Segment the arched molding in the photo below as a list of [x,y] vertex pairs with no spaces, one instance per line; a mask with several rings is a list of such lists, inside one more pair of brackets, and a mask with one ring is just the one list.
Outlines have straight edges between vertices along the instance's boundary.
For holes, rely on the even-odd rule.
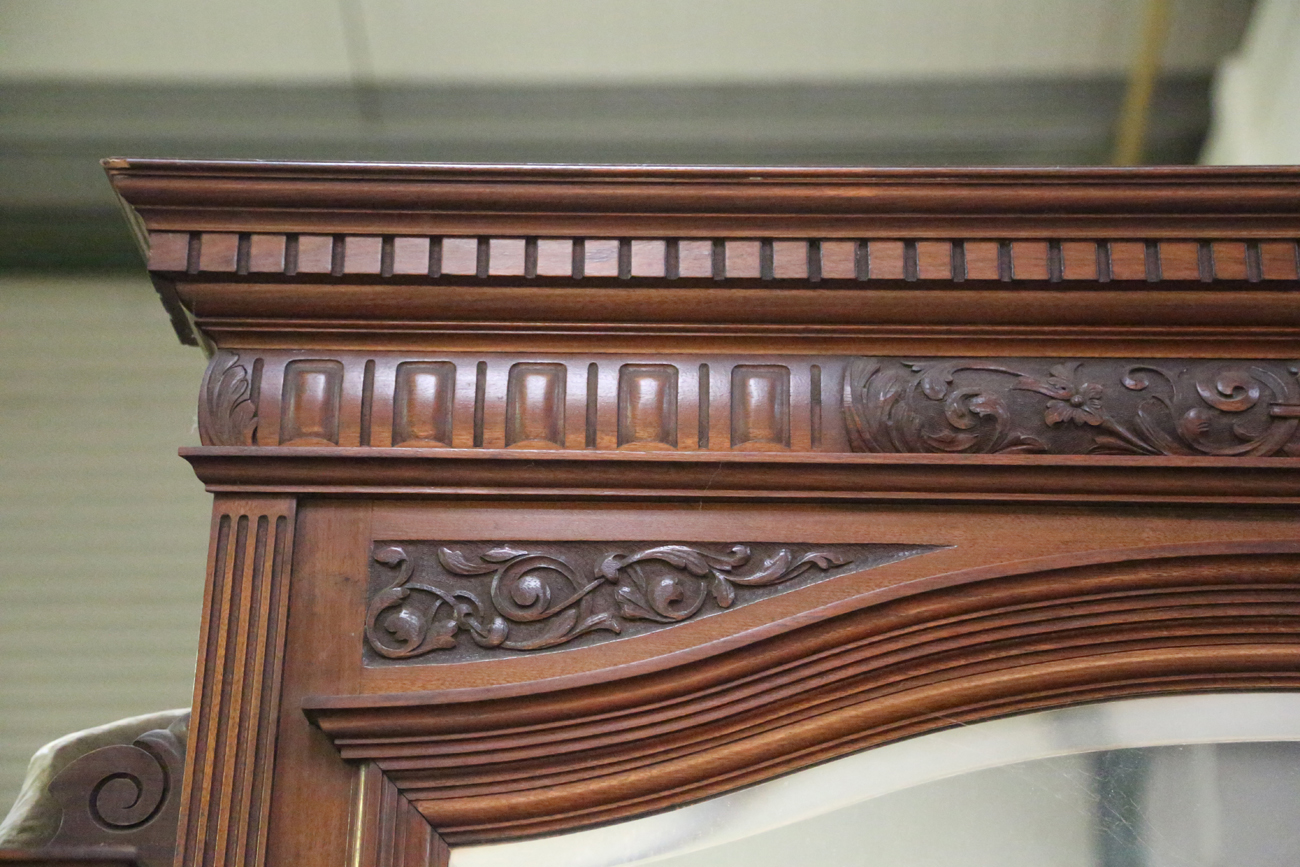
[[985,567],[918,580],[812,612],[713,645],[632,666],[502,689],[493,687],[389,696],[318,697],[306,700],[307,715],[328,735],[345,759],[374,762],[451,845],[551,833],[658,811],[732,790],[867,748],[959,724],[1090,701],[1179,692],[1283,689],[1300,687],[1300,544],[1239,542],[1124,549]]

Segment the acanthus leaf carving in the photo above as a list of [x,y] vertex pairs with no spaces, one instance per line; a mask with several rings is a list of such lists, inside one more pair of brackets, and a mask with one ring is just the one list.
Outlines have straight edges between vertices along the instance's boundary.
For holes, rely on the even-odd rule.
[[366,644],[378,660],[405,660],[444,650],[454,657],[473,656],[477,649],[522,652],[555,648],[587,635],[614,637],[640,633],[718,611],[849,570],[862,569],[932,550],[931,546],[859,545],[812,549],[805,546],[736,544],[720,552],[711,546],[672,544],[643,546],[560,543],[529,545],[496,545],[475,551],[472,544],[405,543],[378,546],[374,554],[373,587],[366,614]]
[[203,396],[205,416],[200,432],[203,444],[213,446],[247,446],[253,444],[258,423],[257,408],[251,398],[252,388],[247,369],[240,363],[238,354],[224,350],[217,353],[210,363]]
[[920,362],[858,357],[846,365],[843,405],[851,448],[857,452],[1003,454],[1011,453],[1247,456],[1300,455],[1300,446],[1292,442],[1300,425],[1300,390],[1296,366],[1266,361],[1126,361],[1103,359],[1054,363],[1035,359],[937,359]]

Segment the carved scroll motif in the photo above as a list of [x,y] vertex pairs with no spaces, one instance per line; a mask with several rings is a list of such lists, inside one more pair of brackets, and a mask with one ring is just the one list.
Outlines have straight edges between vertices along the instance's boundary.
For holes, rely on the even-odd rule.
[[144,733],[131,744],[119,744],[101,747],[71,762],[49,783],[49,791],[62,809],[62,820],[51,846],[129,845],[137,848],[139,862],[146,867],[170,867],[173,859],[186,745],[168,728]]
[[251,398],[251,385],[247,370],[239,361],[239,355],[226,351],[219,351],[210,363],[203,394],[205,417],[200,431],[203,444],[211,446],[243,446],[252,445],[258,422],[256,406]]
[[366,623],[366,642],[377,661],[409,659],[436,651],[450,651],[441,662],[480,655],[483,650],[526,652],[558,647],[586,635],[604,639],[633,635],[708,614],[851,571],[864,569],[934,550],[931,546],[864,545],[818,547],[737,544],[721,551],[709,546],[670,544],[640,547],[573,543],[481,546],[410,543],[377,546]]
[[1272,361],[1122,361],[1103,359],[1057,363],[1042,360],[942,359],[919,361],[860,357],[846,366],[843,405],[852,450],[860,452],[895,453],[1002,453],[1248,456],[1299,455],[1300,393],[1296,365]]

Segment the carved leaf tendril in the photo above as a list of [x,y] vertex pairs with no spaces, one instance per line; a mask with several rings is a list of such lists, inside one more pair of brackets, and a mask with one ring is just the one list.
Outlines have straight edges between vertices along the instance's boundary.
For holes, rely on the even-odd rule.
[[[1300,424],[1300,389],[1294,364],[1284,365],[1189,362],[1180,367],[1143,363],[1106,374],[1117,378],[1119,388],[1109,392],[1101,375],[1108,367],[1104,361],[1054,363],[1044,374],[978,359],[891,362],[885,359],[855,359],[845,367],[844,410],[851,449],[864,452],[1016,453],[1248,456],[1300,454],[1300,443],[1293,442]],[[1024,400],[1011,401],[1015,391],[1041,395],[1036,421]],[[1124,392],[1141,392],[1144,398],[1126,400]]]
[[217,353],[210,363],[204,394],[205,423],[200,431],[205,445],[224,446],[252,446],[258,422],[257,408],[251,399],[251,385],[246,368],[239,361],[239,355],[224,351]]
[[[557,646],[594,631],[623,632],[620,618],[669,624],[683,621],[699,613],[709,598],[722,610],[736,603],[738,587],[764,587],[787,581],[814,569],[826,571],[851,564],[851,559],[835,553],[813,551],[797,557],[784,547],[753,569],[751,548],[739,544],[721,552],[684,545],[663,545],[632,552],[610,552],[596,562],[592,579],[584,581],[569,563],[551,555],[502,546],[476,554],[441,546],[434,557],[449,579],[492,575],[486,597],[430,578],[413,579],[415,565],[402,547],[387,546],[374,553],[375,562],[395,573],[391,582],[373,596],[368,607],[365,634],[370,647],[383,658],[401,659],[455,646],[462,631],[478,646],[533,650]],[[604,588],[610,588],[608,603],[593,607],[593,598]]]

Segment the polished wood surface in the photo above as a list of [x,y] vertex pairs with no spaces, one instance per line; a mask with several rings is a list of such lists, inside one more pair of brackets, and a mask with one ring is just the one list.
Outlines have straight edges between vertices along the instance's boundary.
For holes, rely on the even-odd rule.
[[0,863],[14,867],[139,867],[136,850],[129,846],[52,846],[33,849],[0,849]]
[[1297,369],[1300,172],[1288,169],[1024,170],[773,170],[184,163],[111,159],[105,164],[132,220],[178,334],[212,354],[198,402],[202,446],[182,451],[215,498],[209,578],[178,864],[432,865],[446,862],[447,846],[550,833],[667,809],[892,740],[995,716],[1089,701],[1170,692],[1298,687],[1300,374]]

